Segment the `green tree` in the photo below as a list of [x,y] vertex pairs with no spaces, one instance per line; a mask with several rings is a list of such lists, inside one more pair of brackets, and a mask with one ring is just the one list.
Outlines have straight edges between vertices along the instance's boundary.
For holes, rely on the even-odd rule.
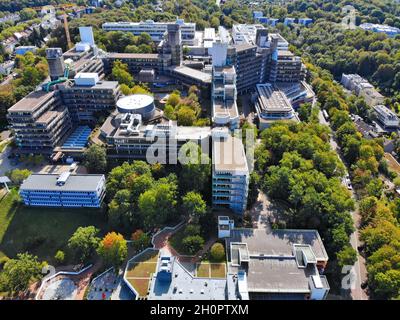
[[185,126],[193,126],[194,123],[196,119],[196,112],[189,107],[187,106],[181,106],[177,112],[176,111],[176,116],[178,124],[178,125]]
[[21,253],[17,254],[17,258],[8,260],[5,265],[2,273],[6,282],[6,286],[8,291],[13,292],[20,292],[26,290],[30,284],[31,280],[39,278],[41,274],[42,268],[42,263],[39,262],[37,257],[32,255],[28,253]]
[[107,167],[107,159],[106,152],[105,148],[102,147],[95,144],[92,144],[84,153],[83,157],[84,159],[84,164],[89,171],[89,172],[94,173],[104,173]]
[[186,251],[191,254],[194,254],[200,250],[204,245],[204,240],[201,236],[197,235],[195,236],[190,236],[186,237],[182,240],[182,244]]
[[30,170],[26,169],[13,169],[15,170],[11,171],[10,178],[13,183],[19,185],[33,173]]
[[303,103],[305,104],[301,104],[298,110],[298,114],[301,121],[308,121],[311,115],[311,104],[309,103]]
[[201,149],[195,142],[189,142],[181,147],[180,154],[187,156],[187,159],[183,161],[181,173],[180,177],[181,187],[182,190],[189,190],[201,192],[205,190],[209,185],[209,181],[211,177],[211,162],[209,158],[206,154],[203,154]]
[[350,246],[345,246],[342,250],[337,253],[337,259],[339,267],[342,268],[343,266],[350,265],[350,266],[355,264],[354,263],[357,261],[357,252]]
[[127,85],[128,87],[132,87],[133,85],[133,76],[129,73],[127,65],[118,60],[114,62],[111,74],[113,80],[118,81],[118,83],[122,85],[123,84]]
[[176,214],[176,208],[177,202],[176,198],[177,194],[177,185],[174,183],[158,183],[153,187],[149,190],[146,191],[139,196],[138,207],[140,211],[145,227],[148,229],[164,224],[168,220],[174,218]]
[[71,249],[74,254],[79,260],[81,262],[87,262],[93,255],[96,251],[100,240],[97,236],[100,230],[91,225],[87,227],[79,227],[74,233],[68,242],[68,248]]
[[206,214],[207,210],[206,202],[205,202],[200,194],[196,192],[192,191],[186,193],[184,197],[182,198],[183,206],[184,209],[188,214],[192,221],[196,223],[198,222],[200,218]]

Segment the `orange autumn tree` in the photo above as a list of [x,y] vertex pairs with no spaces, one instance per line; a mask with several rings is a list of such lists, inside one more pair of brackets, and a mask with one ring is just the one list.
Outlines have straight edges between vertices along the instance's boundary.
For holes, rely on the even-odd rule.
[[114,232],[110,232],[102,239],[98,248],[98,253],[103,259],[104,263],[108,266],[114,266],[116,273],[119,268],[123,263],[127,257],[127,242],[121,234]]

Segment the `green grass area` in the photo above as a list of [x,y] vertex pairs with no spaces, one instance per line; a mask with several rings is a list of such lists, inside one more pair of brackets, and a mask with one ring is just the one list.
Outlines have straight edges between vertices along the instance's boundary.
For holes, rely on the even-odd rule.
[[134,287],[140,297],[146,297],[147,295],[150,279],[139,279],[135,278],[137,279],[128,279],[129,283]]
[[211,278],[225,278],[226,276],[226,267],[225,263],[213,263],[210,265],[211,273]]
[[131,262],[128,267],[128,268],[126,276],[128,278],[134,277],[133,278],[137,277],[140,278],[150,278],[151,274],[153,274],[156,270],[157,263],[147,262],[142,262],[134,263]]
[[226,276],[226,264],[224,263],[211,263],[202,261],[196,265],[196,277],[215,278],[225,278]]
[[159,250],[153,249],[155,250],[148,250],[142,253],[131,262],[150,262],[157,263],[158,260]]
[[17,191],[13,190],[11,193],[0,198],[0,252],[11,258],[15,257],[18,253],[28,251],[38,256],[40,260],[45,260],[52,264],[56,251],[65,249],[68,240],[78,227],[93,225],[105,232],[107,231],[107,225],[103,213],[98,210],[92,209],[54,208],[33,208],[23,206],[19,201],[19,197]]
[[198,277],[202,277],[209,278],[210,276],[210,265],[207,263],[199,263],[196,267],[196,276]]

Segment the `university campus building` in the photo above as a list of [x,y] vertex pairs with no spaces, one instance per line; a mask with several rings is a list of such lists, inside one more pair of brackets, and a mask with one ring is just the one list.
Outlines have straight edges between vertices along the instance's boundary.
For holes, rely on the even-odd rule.
[[100,208],[105,195],[105,176],[101,174],[99,175],[86,175],[72,174],[68,171],[60,174],[31,174],[22,184],[19,193],[25,205],[30,206],[57,207],[75,207]]

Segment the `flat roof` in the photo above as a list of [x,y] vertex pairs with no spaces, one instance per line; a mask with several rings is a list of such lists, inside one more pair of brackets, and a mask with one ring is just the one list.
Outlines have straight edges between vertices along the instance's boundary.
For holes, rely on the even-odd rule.
[[58,174],[32,174],[26,179],[25,179],[20,188],[20,190],[57,191],[78,191],[89,192],[96,191],[98,185],[100,181],[105,176],[101,174],[71,174],[63,185],[57,185],[57,179],[61,176]]
[[282,91],[276,86],[272,84],[267,83],[265,84],[258,84],[256,85],[258,96],[258,102],[262,112],[288,112],[293,111],[293,107],[283,91]]
[[97,84],[91,85],[78,85],[74,84],[74,85],[69,87],[69,86],[64,89],[65,88],[61,88],[61,91],[67,91],[71,89],[76,88],[80,90],[91,89],[114,89],[118,87],[119,85],[120,84],[116,81],[105,81],[101,80],[96,83]]
[[54,91],[50,92],[46,92],[41,90],[39,91],[35,91],[30,93],[7,110],[11,112],[33,111],[42,103],[50,98],[55,95]]
[[151,59],[155,59],[155,60],[159,58],[159,54],[153,53],[110,53],[106,56],[109,58],[116,59],[144,59],[142,58]]
[[262,255],[267,256],[293,256],[293,244],[306,244],[310,246],[315,256],[318,261],[328,261],[328,256],[323,243],[317,230],[285,229],[281,229],[270,231],[271,232],[261,229],[249,229],[243,228],[241,229],[233,229],[231,232],[231,238],[226,239],[227,245],[238,242],[247,244],[250,256],[258,256]]
[[310,292],[309,285],[309,277],[315,275],[319,275],[315,265],[309,265],[305,268],[298,268],[295,258],[273,258],[269,257],[265,258],[261,257],[257,258],[252,257],[249,262],[247,277],[248,292],[273,293],[306,293]]
[[148,300],[225,300],[227,297],[227,282],[226,278],[217,279],[215,278],[201,278],[195,277],[185,269],[182,265],[175,257],[171,257],[172,263],[172,278],[171,282],[166,282],[159,281],[156,273],[153,277],[150,287],[150,292],[148,296]]
[[120,108],[126,110],[130,110],[134,111],[138,109],[144,108],[150,105],[154,102],[154,98],[152,96],[145,94],[132,94],[134,95],[125,96],[119,99],[116,104],[118,108]]
[[225,138],[219,138],[213,137],[213,146],[212,163],[215,171],[229,172],[233,172],[241,174],[248,174],[248,166],[243,144],[241,140],[235,137],[229,135]]
[[172,71],[185,76],[198,80],[203,82],[210,83],[212,78],[211,74],[207,73],[191,68],[184,66],[177,66],[171,68]]

